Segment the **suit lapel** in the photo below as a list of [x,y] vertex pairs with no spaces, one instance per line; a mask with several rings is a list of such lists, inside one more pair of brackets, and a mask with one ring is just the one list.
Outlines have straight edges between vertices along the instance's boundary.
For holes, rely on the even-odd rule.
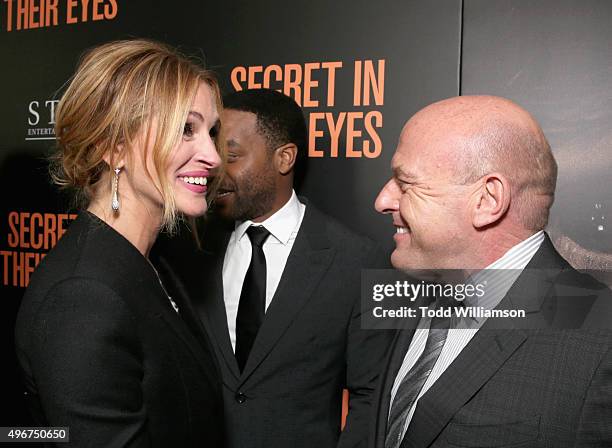
[[[516,350],[524,343],[528,336],[521,328],[524,324],[520,319],[502,323],[503,329],[497,321],[489,319],[430,389],[420,398],[401,446],[403,448],[413,448],[429,446],[463,405],[484,386],[487,382]],[[524,309],[530,322],[528,326],[533,327],[533,322],[543,320],[540,311],[542,302],[552,293],[552,279],[559,273],[562,263],[547,236],[538,251],[510,289],[498,307],[502,309]]]
[[374,434],[372,438],[375,447],[384,447],[384,443],[386,435],[386,427],[388,416],[390,401],[390,395],[395,379],[402,364],[406,353],[414,334],[414,329],[405,329],[397,332],[392,342],[390,351],[385,368],[380,372],[387,372],[382,377],[378,390],[378,394],[375,398],[374,407],[379,410]]
[[[391,349],[387,360],[387,364],[381,372],[386,372],[379,387],[379,395],[375,398],[376,402],[374,405],[379,411],[377,416],[375,432],[372,438],[375,447],[383,448],[386,436],[386,429],[390,404],[391,392],[397,376],[416,331],[420,318],[413,318],[405,321],[402,329],[397,332],[391,344]],[[411,306],[416,309],[421,306],[427,306],[428,303],[422,297]]]
[[218,243],[209,251],[202,253],[203,261],[200,265],[202,269],[206,270],[205,274],[198,277],[199,286],[196,290],[206,297],[196,297],[194,301],[200,318],[212,342],[231,373],[238,380],[240,373],[231,344],[227,321],[227,316],[225,307],[223,287],[223,278],[222,274],[225,250],[231,233],[226,233],[214,240]]
[[319,218],[319,213],[309,204],[299,231],[283,272],[281,279],[254,343],[241,378],[241,382],[245,381],[262,362],[295,319],[301,310],[311,297],[313,292],[331,263],[335,252],[329,243],[325,227],[325,221]]
[[454,415],[491,377],[527,338],[526,334],[520,330],[496,330],[487,331],[483,327],[444,373],[420,399],[401,446],[402,448],[413,447],[428,447]]

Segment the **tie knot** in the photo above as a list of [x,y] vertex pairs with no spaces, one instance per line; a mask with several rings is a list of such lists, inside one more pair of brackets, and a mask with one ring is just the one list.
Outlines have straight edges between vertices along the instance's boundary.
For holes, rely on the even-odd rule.
[[451,296],[452,297],[439,297],[435,299],[432,303],[433,303],[435,308],[437,309],[441,308],[456,307],[464,307],[465,305],[464,301],[462,300],[463,301],[458,300]]
[[247,234],[252,244],[261,248],[267,238],[271,233],[263,226],[250,226],[246,231]]

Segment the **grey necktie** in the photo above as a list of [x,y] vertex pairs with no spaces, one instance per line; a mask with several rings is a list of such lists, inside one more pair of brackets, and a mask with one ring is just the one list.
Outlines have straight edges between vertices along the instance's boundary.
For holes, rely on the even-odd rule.
[[[414,402],[418,396],[421,390],[433,368],[439,356],[446,339],[450,323],[450,318],[433,318],[431,324],[423,352],[414,365],[402,380],[392,403],[387,425],[385,444],[385,448],[396,448],[400,446],[403,437],[403,430],[407,417]],[[439,308],[438,304],[435,308]]]

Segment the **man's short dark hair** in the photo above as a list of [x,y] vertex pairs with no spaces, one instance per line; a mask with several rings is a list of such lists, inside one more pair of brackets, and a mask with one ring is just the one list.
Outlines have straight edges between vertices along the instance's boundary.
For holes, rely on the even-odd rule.
[[274,90],[266,89],[252,89],[230,93],[223,98],[224,108],[248,112],[255,114],[257,118],[257,131],[266,139],[268,147],[271,150],[288,143],[294,143],[298,150],[297,160],[306,157],[307,145],[307,132],[304,118],[301,108],[292,98]]

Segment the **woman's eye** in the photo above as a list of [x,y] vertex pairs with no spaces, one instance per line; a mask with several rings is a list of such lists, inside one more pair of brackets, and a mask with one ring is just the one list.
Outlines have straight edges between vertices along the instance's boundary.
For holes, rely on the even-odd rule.
[[194,124],[187,122],[189,123],[185,123],[183,132],[184,136],[188,137],[192,137],[194,132],[193,125]]

